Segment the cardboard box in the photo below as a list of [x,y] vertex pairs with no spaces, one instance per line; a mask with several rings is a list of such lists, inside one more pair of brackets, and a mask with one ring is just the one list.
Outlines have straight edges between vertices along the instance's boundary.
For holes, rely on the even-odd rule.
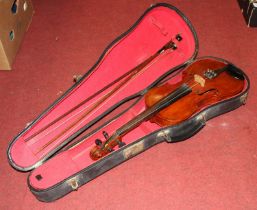
[[238,0],[239,5],[248,27],[257,27],[257,0]]
[[0,70],[11,70],[11,66],[13,62],[18,50],[24,35],[27,30],[32,18],[33,13],[34,13],[32,5],[31,0],[0,0]]

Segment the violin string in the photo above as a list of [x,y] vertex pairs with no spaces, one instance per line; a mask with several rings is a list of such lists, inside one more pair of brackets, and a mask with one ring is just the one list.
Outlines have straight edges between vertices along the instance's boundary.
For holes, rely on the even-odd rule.
[[[105,141],[101,147],[97,149],[103,151],[105,149],[109,150],[112,149],[117,146],[120,140],[117,140],[117,138],[121,137],[129,131],[126,131],[119,134],[117,131],[120,129],[117,129],[111,136],[109,139]],[[132,125],[138,123],[136,122],[134,122],[133,119],[131,120],[125,124],[125,127],[130,127],[131,125],[130,125],[132,122]],[[194,80],[193,84],[192,84],[188,86],[191,90],[196,86],[200,84],[199,82],[195,82]],[[226,67],[222,68],[215,71],[219,74],[225,70],[226,70]],[[176,96],[174,97],[178,97],[184,94],[187,90],[184,90]],[[112,141],[116,142],[115,144],[112,148],[108,146]],[[190,79],[186,82],[188,82],[192,81],[192,79]],[[171,94],[175,91],[171,91],[173,92],[169,94]],[[140,113],[142,114],[144,111]],[[139,122],[140,124],[140,121]]]
[[[100,148],[98,148],[102,150],[104,149],[109,146],[107,145],[111,143],[110,142],[112,139],[116,141],[116,139],[119,137],[123,136],[123,133],[119,134],[116,132],[120,129],[117,129],[111,137],[102,144],[104,145]],[[179,97],[188,91],[186,90],[185,90],[181,92],[175,97]],[[193,83],[193,85],[188,87],[191,89],[195,87],[195,86],[199,84],[200,83]],[[128,126],[128,127],[132,126],[130,125],[132,121],[133,122],[133,119],[126,123]],[[119,144],[117,144],[112,148],[106,148],[108,149],[112,149],[116,146]],[[115,138],[112,137],[115,135],[117,135],[117,138]],[[147,110],[144,110],[144,111],[139,114],[139,115],[143,113],[143,112]],[[171,91],[173,92],[168,94],[171,94],[175,91]],[[125,133],[127,133],[126,131]]]

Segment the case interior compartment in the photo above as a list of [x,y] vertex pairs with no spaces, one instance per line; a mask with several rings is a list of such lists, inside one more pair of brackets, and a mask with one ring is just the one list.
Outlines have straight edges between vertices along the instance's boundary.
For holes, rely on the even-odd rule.
[[[164,6],[158,6],[147,11],[130,30],[109,46],[95,66],[83,77],[79,83],[72,88],[54,104],[35,120],[32,124],[13,140],[9,148],[8,154],[12,166],[19,170],[27,171],[32,169],[41,164],[58,149],[58,145],[62,143],[69,137],[115,104],[127,97],[136,93],[144,89],[172,68],[183,64],[195,56],[197,43],[195,35],[189,23],[176,11]],[[155,53],[173,38],[177,45],[177,49],[167,51],[162,54],[152,62],[127,84],[116,93],[109,98],[96,109],[95,109],[76,126],[67,131],[64,135],[58,136],[68,125],[76,121],[82,114],[85,109],[95,103],[100,98],[109,91],[114,88],[116,84],[110,87],[97,96],[92,98],[86,103],[78,109],[47,129],[42,133],[27,141],[29,137],[62,114],[107,85],[145,60]],[[179,43],[175,38],[177,34],[181,35],[182,39]],[[143,133],[140,127],[135,133],[139,132]],[[46,145],[54,139],[56,139],[50,145]],[[136,133],[132,135],[138,136]],[[47,165],[42,167],[48,167]]]

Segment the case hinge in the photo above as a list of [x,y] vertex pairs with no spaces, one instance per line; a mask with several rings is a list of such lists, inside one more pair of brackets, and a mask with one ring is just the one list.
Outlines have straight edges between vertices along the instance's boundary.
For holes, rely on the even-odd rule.
[[80,80],[81,80],[82,76],[83,75],[74,75],[73,78],[73,82],[76,83]]
[[26,122],[25,129],[31,125],[32,123],[33,122],[28,122],[27,124]]

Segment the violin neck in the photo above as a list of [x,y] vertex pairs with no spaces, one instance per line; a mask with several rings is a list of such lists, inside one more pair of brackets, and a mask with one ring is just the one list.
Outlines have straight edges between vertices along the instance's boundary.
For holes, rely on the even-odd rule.
[[157,113],[161,111],[163,109],[175,102],[181,98],[188,94],[192,91],[190,87],[188,85],[184,84],[181,85],[181,86],[174,91],[170,93],[165,97],[152,106],[153,107],[148,108],[144,111],[128,122],[119,128],[114,134],[120,137],[121,137],[127,133],[135,128],[142,123],[142,122],[147,121],[151,118]]

